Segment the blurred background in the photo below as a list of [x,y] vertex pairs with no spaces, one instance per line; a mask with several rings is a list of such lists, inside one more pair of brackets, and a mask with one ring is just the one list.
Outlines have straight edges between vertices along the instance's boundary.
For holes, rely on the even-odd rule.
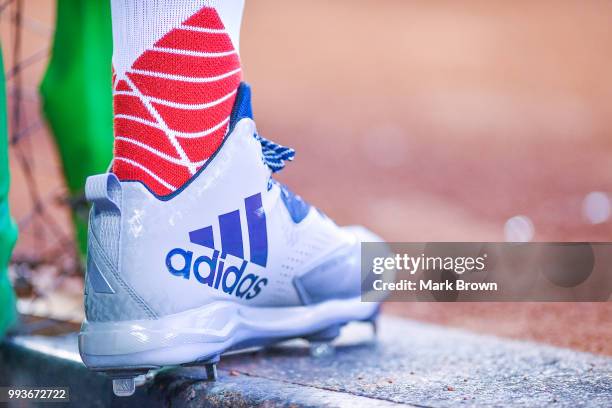
[[[246,80],[253,86],[257,127],[263,135],[297,150],[296,161],[287,166],[279,178],[342,224],[364,224],[389,241],[611,241],[612,153],[612,51],[612,2],[601,1],[559,0],[523,2],[480,1],[316,0],[297,2],[247,0],[240,47]],[[83,316],[81,271],[71,212],[82,207],[77,196],[68,193],[56,145],[42,113],[38,88],[48,65],[56,16],[55,2],[47,0],[0,1],[0,32],[7,78],[12,186],[10,196],[12,214],[21,229],[10,272],[20,297],[19,309],[31,315],[49,316],[78,325]],[[385,312],[492,334],[536,340],[612,356],[612,303],[549,304],[507,303],[456,304],[400,303],[386,305]],[[95,1],[98,7],[108,7],[107,1]]]

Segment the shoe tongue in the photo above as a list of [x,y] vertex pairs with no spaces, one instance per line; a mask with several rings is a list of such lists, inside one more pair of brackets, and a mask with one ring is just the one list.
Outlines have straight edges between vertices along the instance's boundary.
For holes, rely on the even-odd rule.
[[242,119],[247,118],[253,119],[252,107],[251,102],[251,89],[249,85],[245,82],[241,82],[237,90],[234,106],[231,114],[228,135],[232,131],[237,123]]

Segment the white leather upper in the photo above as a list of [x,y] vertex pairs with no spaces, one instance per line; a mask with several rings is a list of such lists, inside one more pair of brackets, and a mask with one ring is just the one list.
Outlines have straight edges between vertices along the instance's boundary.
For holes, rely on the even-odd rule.
[[[119,272],[123,278],[148,305],[160,315],[175,313],[194,308],[218,299],[229,299],[252,306],[289,306],[303,303],[294,285],[294,278],[307,272],[329,259],[344,248],[355,247],[357,238],[311,207],[306,217],[299,224],[293,221],[281,197],[280,187],[275,183],[269,188],[270,169],[262,162],[261,145],[254,137],[255,125],[251,119],[242,119],[227,138],[222,148],[201,173],[177,195],[166,201],[155,198],[140,182],[122,182],[121,222]],[[220,242],[218,216],[239,209],[241,225],[246,226],[244,207],[245,198],[260,193],[266,220],[268,255],[266,268],[249,261],[242,276],[253,274],[267,282],[258,295],[250,299],[227,294],[223,291],[199,282],[191,270],[188,279],[171,274],[166,264],[168,253],[176,248],[193,253],[192,263],[198,256],[211,256],[214,250],[190,242],[189,232],[212,225],[215,244]],[[248,230],[243,227],[244,259],[250,259]],[[239,266],[243,260],[228,254],[224,264]],[[359,264],[351,270],[331,271],[335,273],[355,274],[355,280],[360,278]],[[173,267],[181,269],[181,256],[172,258]],[[333,275],[329,281],[333,286]]]

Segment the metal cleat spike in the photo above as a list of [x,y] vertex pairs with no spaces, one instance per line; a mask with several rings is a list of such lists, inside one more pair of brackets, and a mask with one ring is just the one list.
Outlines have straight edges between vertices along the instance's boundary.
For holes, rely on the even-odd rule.
[[112,378],[113,393],[119,397],[127,397],[133,395],[137,387],[144,385],[156,372],[147,368],[142,369],[126,370],[118,370],[105,373]]
[[306,338],[310,343],[310,355],[315,358],[325,358],[333,356],[335,353],[335,347],[332,343],[340,334],[342,324],[335,324],[308,336]]
[[205,381],[216,381],[218,377],[217,372],[217,364],[220,360],[220,355],[218,354],[207,358],[198,360],[190,363],[186,363],[175,369],[169,370],[167,372],[174,376],[178,376],[195,380],[195,379]]
[[207,381],[216,381],[218,377],[217,372],[217,364],[215,363],[211,363],[209,364],[205,364],[205,366],[207,377]]
[[373,334],[374,339],[376,339],[378,334],[378,318],[380,314],[380,305],[371,316],[364,320],[363,321],[371,324],[372,328]]
[[220,360],[220,355],[215,355],[203,361],[204,366],[206,374],[206,381],[216,381],[218,378],[217,365]]
[[136,387],[136,383],[134,378],[120,378],[112,380],[114,394],[119,397],[128,397],[134,394]]
[[323,341],[310,341],[310,355],[314,358],[326,358],[334,356],[335,352],[335,346],[331,342]]

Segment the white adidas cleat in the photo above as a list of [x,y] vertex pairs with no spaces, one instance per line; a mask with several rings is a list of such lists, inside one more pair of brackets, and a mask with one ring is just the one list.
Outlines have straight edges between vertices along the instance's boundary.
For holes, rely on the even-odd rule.
[[214,365],[224,351],[253,346],[261,346],[298,336],[316,341],[333,340],[341,326],[351,321],[375,321],[379,307],[377,302],[361,302],[360,242],[381,240],[362,227],[342,228],[270,177],[273,169],[281,169],[284,161],[292,159],[293,151],[258,137],[251,115],[249,88],[243,83],[239,89],[228,135],[220,149],[184,187],[169,196],[157,197],[139,182],[121,182],[111,173],[89,177],[85,193],[93,205],[90,216],[85,302],[86,317],[79,338],[80,353],[86,366],[115,376],[114,388],[116,395],[130,395],[149,369],[194,363],[207,364],[209,377],[214,377]]

